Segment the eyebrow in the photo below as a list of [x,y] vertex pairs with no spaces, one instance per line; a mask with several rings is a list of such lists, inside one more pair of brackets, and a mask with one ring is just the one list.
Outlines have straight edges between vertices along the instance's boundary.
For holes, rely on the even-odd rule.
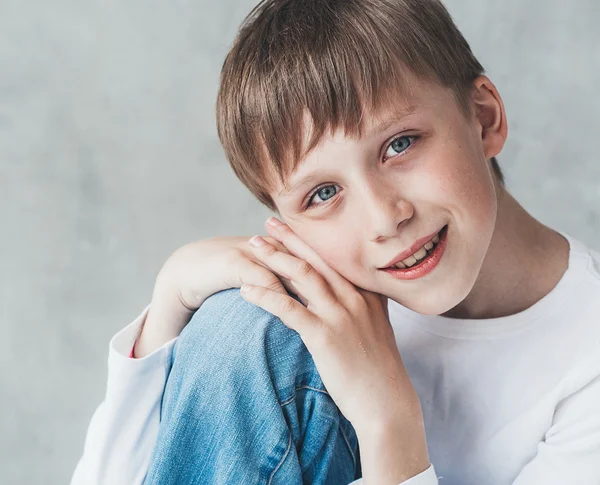
[[[395,124],[400,122],[410,115],[415,113],[417,106],[413,104],[397,107],[391,115],[365,133],[365,138],[370,138],[378,133],[386,130]],[[315,176],[315,173],[310,173],[300,179],[290,187],[286,189],[282,189],[278,194],[280,196],[287,196],[307,185],[311,184],[312,180]]]
[[389,117],[385,119],[379,124],[373,127],[364,135],[368,138],[373,136],[379,132],[386,130],[395,124],[400,122],[410,115],[414,114],[417,109],[416,105],[411,104],[406,106],[398,107],[393,111]]

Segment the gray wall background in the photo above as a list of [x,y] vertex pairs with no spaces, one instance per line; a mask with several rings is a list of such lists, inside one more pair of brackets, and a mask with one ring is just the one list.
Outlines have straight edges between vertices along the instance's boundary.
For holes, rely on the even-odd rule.
[[[0,367],[0,483],[33,485],[67,484],[82,450],[85,430],[104,393],[108,341],[115,332],[136,317],[150,300],[155,276],[167,257],[178,247],[190,241],[214,235],[263,233],[262,224],[268,214],[234,177],[221,151],[214,124],[214,105],[220,66],[238,26],[256,0],[130,0],[125,2],[93,0],[0,0]],[[513,195],[535,216],[600,250],[600,166],[598,159],[600,56],[600,3],[593,0],[447,0],[448,7],[503,97],[509,118],[509,140],[499,159]]]

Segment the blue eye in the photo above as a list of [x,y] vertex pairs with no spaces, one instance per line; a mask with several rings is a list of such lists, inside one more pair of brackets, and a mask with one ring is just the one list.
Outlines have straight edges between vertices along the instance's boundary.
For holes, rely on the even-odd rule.
[[[384,156],[384,161],[395,156],[402,153],[410,148],[414,142],[418,137],[416,136],[401,136],[393,139],[389,144]],[[388,156],[391,148],[396,153],[392,153]]]
[[[325,202],[335,195],[338,192],[331,189],[337,187],[336,185],[325,185],[315,190],[310,196],[307,202],[306,207],[307,208],[313,205],[313,200],[316,195],[324,202]],[[315,205],[321,205],[320,203]]]

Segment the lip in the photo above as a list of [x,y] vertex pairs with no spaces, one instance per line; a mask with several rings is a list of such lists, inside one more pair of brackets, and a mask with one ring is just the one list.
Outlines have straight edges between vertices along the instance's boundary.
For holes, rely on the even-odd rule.
[[402,280],[412,280],[420,278],[428,274],[433,271],[440,261],[445,251],[447,240],[448,228],[446,225],[440,236],[440,241],[435,247],[432,253],[425,258],[409,268],[402,269],[392,268],[385,268],[381,270],[393,277]]
[[428,236],[422,238],[416,241],[411,247],[404,251],[400,253],[386,265],[378,269],[386,269],[407,258],[413,254],[423,246],[427,242],[430,240],[444,228],[442,227],[441,229],[435,232]]

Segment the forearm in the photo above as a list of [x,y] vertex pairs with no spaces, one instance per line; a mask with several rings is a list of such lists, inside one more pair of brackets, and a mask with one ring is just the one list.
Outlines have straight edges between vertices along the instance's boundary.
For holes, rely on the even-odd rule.
[[[191,316],[190,314],[174,316],[173,314],[163,313],[151,307],[145,324],[135,345],[133,357],[137,358],[141,358],[153,352],[169,341],[178,336],[181,331]],[[187,318],[181,326],[179,322],[185,318]]]
[[430,464],[421,412],[419,407],[408,419],[406,413],[403,417],[403,423],[393,422],[383,423],[379,425],[372,425],[361,431],[357,430],[357,436],[359,441],[360,455],[364,485],[397,485],[415,476],[429,468]]
[[143,357],[153,352],[167,342],[178,336],[181,332],[192,316],[193,312],[181,304],[176,297],[170,297],[168,292],[155,289],[154,293],[147,316],[146,320],[134,348],[134,357],[139,358]]

